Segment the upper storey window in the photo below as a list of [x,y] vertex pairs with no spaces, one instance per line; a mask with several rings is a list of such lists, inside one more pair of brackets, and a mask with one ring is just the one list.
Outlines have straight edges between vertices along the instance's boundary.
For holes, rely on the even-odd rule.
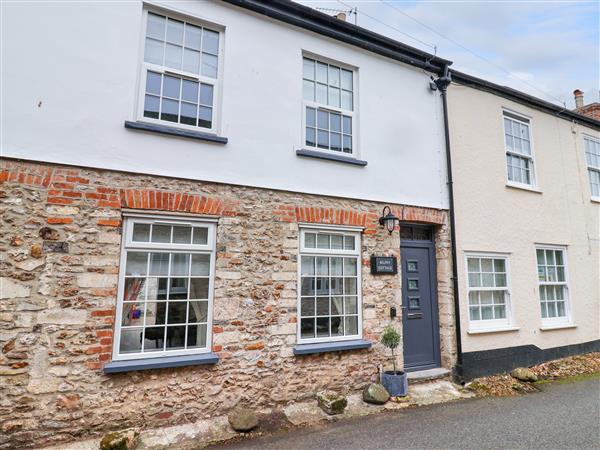
[[305,145],[314,148],[352,154],[354,153],[355,118],[354,107],[356,87],[355,88],[354,71],[306,57],[303,58],[303,84]]
[[194,130],[215,131],[215,100],[219,79],[219,53],[220,33],[203,26],[152,12],[147,12],[142,80],[141,107],[143,119],[148,121],[164,123]]
[[507,175],[509,183],[533,187],[535,186],[534,164],[534,160],[531,142],[530,123],[528,119],[505,112],[504,115],[504,125],[505,143],[507,167]]
[[600,141],[589,137],[585,137],[584,141],[589,181],[592,199],[600,199]]

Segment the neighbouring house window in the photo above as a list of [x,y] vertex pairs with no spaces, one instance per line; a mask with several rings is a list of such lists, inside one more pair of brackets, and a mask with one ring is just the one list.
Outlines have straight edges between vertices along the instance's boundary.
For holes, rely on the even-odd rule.
[[470,324],[475,327],[484,327],[507,326],[510,320],[509,301],[508,258],[499,256],[473,255],[467,257],[469,314]]
[[585,137],[584,140],[586,159],[588,168],[588,173],[591,195],[593,198],[600,199],[600,141],[589,137]]
[[358,338],[362,336],[362,327],[360,265],[360,232],[353,232],[307,229],[302,229],[301,234],[300,250],[299,323],[299,342],[331,341]]
[[534,171],[534,160],[532,150],[530,131],[530,124],[529,120],[525,118],[521,118],[505,112],[504,115],[504,123],[505,143],[507,167],[507,174],[509,182],[531,186],[535,186]]
[[543,322],[552,322],[556,321],[563,322],[568,320],[568,289],[566,273],[566,266],[565,251],[562,249],[548,248],[536,248],[539,286],[539,293],[541,305],[541,316]]
[[214,274],[214,224],[187,220],[177,220],[158,218],[127,217],[124,225],[125,235],[121,261],[116,326],[115,359],[124,359],[208,352],[210,347],[212,308],[212,290]]
[[355,92],[354,71],[305,57],[303,57],[303,85],[305,146],[314,148],[352,154],[354,146],[353,142],[354,116],[354,100]]
[[141,107],[144,120],[176,125],[184,128],[208,131],[215,130],[215,100],[218,82],[219,50],[219,32],[202,26],[148,11],[146,20],[144,58],[143,62]]

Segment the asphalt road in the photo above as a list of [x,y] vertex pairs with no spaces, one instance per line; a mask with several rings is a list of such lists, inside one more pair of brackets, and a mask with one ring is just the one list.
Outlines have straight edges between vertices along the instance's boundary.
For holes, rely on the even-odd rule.
[[600,377],[566,383],[550,383],[542,386],[543,392],[514,397],[475,399],[408,410],[392,411],[364,418],[354,418],[316,427],[305,428],[258,438],[240,441],[216,447],[220,450],[247,449],[273,449],[282,450],[305,449],[465,449],[515,449],[519,448],[536,449],[600,449]]

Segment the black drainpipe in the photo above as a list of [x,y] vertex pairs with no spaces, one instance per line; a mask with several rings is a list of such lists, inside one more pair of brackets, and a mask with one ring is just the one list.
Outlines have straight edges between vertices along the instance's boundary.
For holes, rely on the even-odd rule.
[[443,105],[443,114],[445,138],[446,161],[447,167],[447,182],[449,197],[449,210],[451,243],[453,290],[455,314],[455,325],[457,356],[457,361],[454,372],[455,378],[462,382],[462,346],[461,331],[459,307],[460,305],[458,279],[456,241],[453,184],[450,137],[448,117],[447,89],[451,82],[451,77],[449,71],[448,64],[443,69],[443,73],[441,77],[434,80],[433,82],[441,92]]

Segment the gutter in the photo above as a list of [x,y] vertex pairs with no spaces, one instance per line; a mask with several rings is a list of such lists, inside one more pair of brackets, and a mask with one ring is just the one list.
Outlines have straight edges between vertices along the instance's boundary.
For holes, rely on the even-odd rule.
[[226,3],[240,7],[285,23],[299,27],[372,52],[434,73],[438,73],[446,66],[453,62],[438,57],[385,36],[325,14],[314,9],[288,0],[221,0]]
[[447,89],[452,80],[449,70],[449,65],[445,65],[443,69],[441,77],[434,80],[433,83],[441,91],[443,107],[443,112],[445,143],[446,162],[447,166],[447,181],[449,200],[449,211],[452,261],[453,295],[455,315],[455,326],[456,340],[457,360],[453,371],[455,380],[462,381],[463,375],[462,341],[460,317],[460,300],[458,280],[456,228],[452,165],[448,112]]

